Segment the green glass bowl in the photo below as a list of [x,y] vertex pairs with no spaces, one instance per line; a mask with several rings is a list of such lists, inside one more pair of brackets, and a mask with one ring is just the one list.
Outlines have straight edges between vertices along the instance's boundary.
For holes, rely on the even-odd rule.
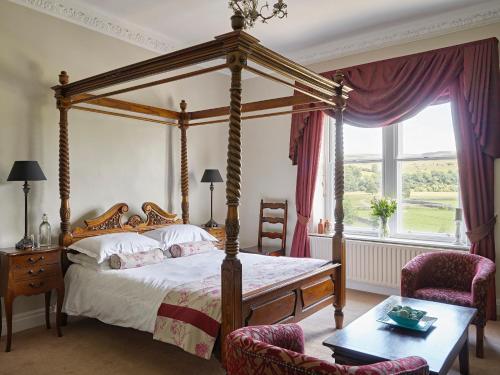
[[406,317],[400,316],[397,312],[391,311],[389,311],[387,315],[393,320],[400,325],[408,327],[415,327],[419,323],[422,318],[422,317],[426,315],[426,311],[412,309],[410,315],[413,317]]

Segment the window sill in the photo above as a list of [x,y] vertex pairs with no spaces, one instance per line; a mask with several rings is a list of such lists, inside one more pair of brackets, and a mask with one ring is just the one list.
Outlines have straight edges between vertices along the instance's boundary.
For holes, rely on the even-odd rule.
[[[464,244],[456,245],[452,243],[431,241],[413,239],[389,238],[380,238],[372,236],[368,236],[349,234],[345,234],[345,239],[350,240],[383,243],[427,247],[436,249],[455,250],[468,251],[469,247]],[[324,237],[333,237],[333,234],[326,234],[310,233],[309,236]]]

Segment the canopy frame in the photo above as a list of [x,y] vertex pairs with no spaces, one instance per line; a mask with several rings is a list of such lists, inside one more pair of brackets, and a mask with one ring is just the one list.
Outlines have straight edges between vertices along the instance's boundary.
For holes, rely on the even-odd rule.
[[[336,328],[341,328],[343,323],[343,308],[345,304],[345,242],[343,234],[343,209],[342,204],[344,192],[343,175],[343,114],[350,89],[344,85],[342,74],[337,74],[334,80],[326,78],[262,46],[257,39],[243,31],[241,16],[237,14],[232,17],[233,31],[216,37],[214,40],[70,83],[66,72],[62,71],[59,76],[59,84],[53,87],[59,111],[59,177],[61,233],[60,243],[66,246],[72,243],[70,200],[70,170],[68,124],[68,112],[72,109],[157,123],[168,126],[175,126],[180,129],[181,165],[182,221],[189,224],[189,200],[187,132],[190,127],[229,122],[229,132],[226,189],[226,201],[227,207],[225,257],[221,267],[222,278],[221,282],[222,306],[221,342],[225,340],[227,334],[244,325],[242,307],[242,266],[238,258],[240,225],[239,212],[241,193],[241,126],[242,120],[329,109],[334,110],[336,131],[335,170],[335,232],[332,243],[332,257],[335,267],[334,300]],[[222,69],[230,69],[230,106],[189,112],[185,101],[180,102],[180,111],[130,102],[109,97],[120,94],[193,77]],[[242,70],[246,70],[296,90],[296,95],[242,104]],[[225,59],[225,63],[101,94],[93,92],[129,82],[203,63],[209,63],[216,59]],[[271,110],[286,107],[293,109],[242,116],[242,113]],[[100,106],[126,112],[125,113],[99,109]],[[249,61],[268,71],[248,66]]]

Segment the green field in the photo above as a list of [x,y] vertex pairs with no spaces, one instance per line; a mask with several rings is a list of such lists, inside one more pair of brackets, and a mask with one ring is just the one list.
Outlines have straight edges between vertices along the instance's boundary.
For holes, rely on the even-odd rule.
[[[414,232],[440,233],[453,234],[455,229],[454,214],[454,208],[458,205],[456,192],[412,192],[402,207],[402,226],[401,231],[406,232],[410,230]],[[373,194],[362,192],[347,192],[345,195],[345,208],[346,224],[350,226],[369,228],[377,226],[377,222],[370,214],[370,201]],[[426,207],[425,205],[417,203],[411,203],[412,201],[438,203],[447,206],[447,208]]]
[[[458,205],[458,176],[456,160],[424,160],[420,161],[405,161],[400,164],[400,175],[402,187],[402,200],[398,213],[401,225],[398,232],[416,232],[450,234],[454,233],[455,224],[454,220],[455,210]],[[370,202],[373,196],[380,196],[382,174],[380,163],[355,163],[346,165],[345,172],[345,200],[344,204],[345,222],[348,226],[367,228],[376,228],[378,224],[377,220],[371,216]]]

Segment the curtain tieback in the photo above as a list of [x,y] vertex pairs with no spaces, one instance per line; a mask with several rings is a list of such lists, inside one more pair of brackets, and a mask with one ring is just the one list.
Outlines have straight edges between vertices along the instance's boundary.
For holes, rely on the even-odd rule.
[[497,216],[495,215],[487,222],[474,228],[469,231],[465,232],[471,242],[473,243],[477,243],[491,233],[494,228],[496,221]]
[[303,225],[306,226],[308,225],[310,221],[310,217],[307,217],[302,215],[298,213],[297,214],[298,222]]

